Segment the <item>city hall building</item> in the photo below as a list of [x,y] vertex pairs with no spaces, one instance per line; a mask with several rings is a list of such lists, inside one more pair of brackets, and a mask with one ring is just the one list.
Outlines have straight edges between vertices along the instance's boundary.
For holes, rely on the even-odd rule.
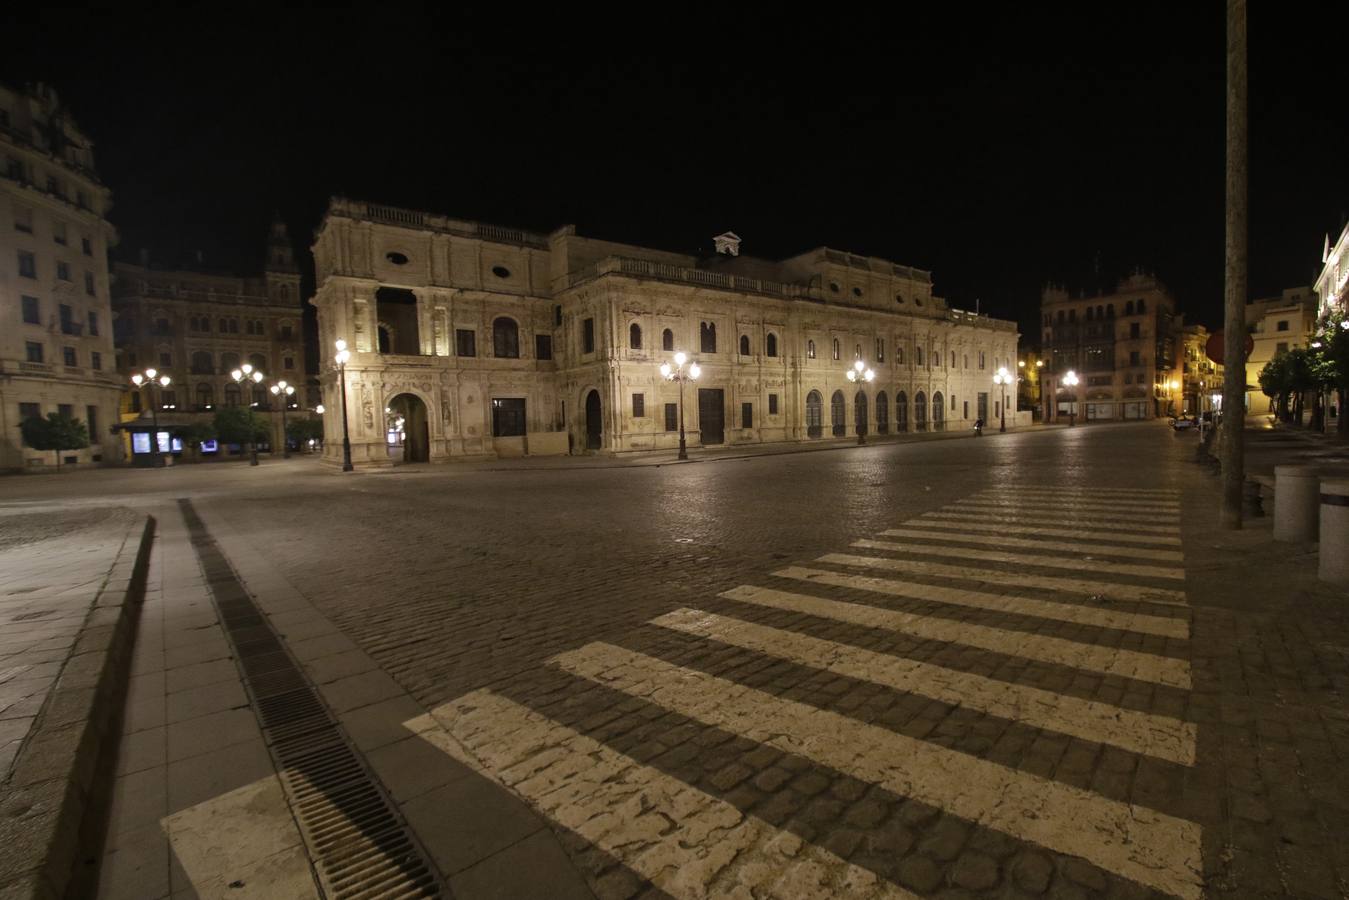
[[[546,235],[335,197],[317,230],[313,250],[328,463],[342,462],[344,391],[352,458],[355,466],[544,454],[616,453],[677,447],[681,383],[664,380],[659,368],[681,350],[702,369],[697,379],[683,384],[684,421],[690,447],[818,440],[852,435],[971,428],[977,416],[993,423],[1001,414],[1002,393],[991,378],[1001,366],[1015,372],[1017,334],[1014,323],[952,309],[934,293],[930,272],[823,247],[777,262],[742,255],[736,234],[715,237],[715,250],[701,257],[582,237],[569,225]],[[876,374],[871,382],[851,383],[846,373],[859,359]],[[341,372],[334,363],[336,341],[344,340],[352,355]]]

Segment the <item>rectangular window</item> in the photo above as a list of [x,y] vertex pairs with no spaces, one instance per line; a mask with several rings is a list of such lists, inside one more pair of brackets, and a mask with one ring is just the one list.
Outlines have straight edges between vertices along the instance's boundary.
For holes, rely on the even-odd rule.
[[33,214],[31,208],[23,207],[15,207],[14,228],[19,231],[32,234],[33,229]]
[[884,362],[885,357],[884,338],[876,338],[876,362]]
[[1140,359],[1140,351],[1130,351],[1130,365],[1136,366],[1141,364]]
[[741,422],[743,428],[753,428],[753,404],[745,401],[742,405]]
[[89,256],[93,255],[91,239],[86,236],[81,238],[81,248],[84,255]]
[[634,418],[645,418],[644,403],[644,394],[638,393],[632,394],[632,414]]
[[96,371],[101,371],[101,353],[97,351],[93,351],[91,354],[91,368]]
[[555,305],[554,312],[555,326],[561,326],[562,322],[562,305]]
[[494,398],[492,402],[493,422],[493,437],[522,436],[526,434],[525,406],[526,401],[522,398]]
[[73,319],[73,309],[69,305],[61,304],[59,307],[59,317],[61,332],[68,335],[77,333]]
[[74,408],[72,404],[58,404],[58,414],[61,418],[68,419],[73,419]]
[[40,309],[40,304],[38,298],[29,296],[22,296],[21,300],[22,308],[22,322],[29,324],[41,324]]
[[1280,332],[1284,332],[1289,330],[1289,321],[1285,320],[1279,320],[1276,326],[1276,330]]
[[31,252],[23,251],[18,251],[18,261],[19,275],[22,277],[33,278],[37,278],[37,272],[35,258]]
[[594,318],[587,318],[583,321],[582,350],[583,353],[592,353],[595,349],[595,343]]
[[77,366],[77,353],[75,347],[63,347],[63,359],[64,365],[71,367]]
[[677,403],[666,403],[664,406],[664,423],[666,432],[674,432],[678,430],[678,407]]
[[286,370],[294,370],[294,358],[289,356],[283,358],[283,368]]
[[98,410],[96,406],[90,405],[86,407],[86,424],[91,444],[97,445],[99,439],[98,430]]
[[293,329],[291,325],[283,325],[280,329],[280,340],[293,340]]
[[39,403],[24,403],[22,402],[18,404],[19,410],[19,420],[24,421],[31,418],[41,418],[41,411]]
[[47,192],[63,198],[65,196],[63,187],[60,180],[54,175],[48,174],[46,181],[47,188]]
[[705,322],[700,322],[700,352],[705,353],[716,353],[716,328],[715,323]]
[[1137,322],[1130,323],[1130,330],[1129,337],[1132,339],[1136,339],[1141,337],[1141,325]]
[[53,222],[53,238],[55,243],[62,245],[68,245],[68,232],[66,223],[59,221]]
[[25,343],[26,349],[26,358],[28,362],[35,363],[43,363],[43,343],[29,341]]
[[536,334],[536,358],[540,360],[552,360],[552,355],[551,336],[544,334]]
[[71,281],[71,277],[69,264],[58,260],[56,267],[57,279],[64,281]]
[[472,357],[476,356],[476,331],[469,329],[456,329],[456,355],[463,357]]
[[171,353],[165,352],[161,352],[159,355],[160,366],[165,369],[171,368],[172,364],[171,360],[172,358]]
[[98,336],[99,332],[98,317],[97,312],[91,310],[88,314],[88,333],[92,336]]
[[1288,352],[1289,346],[1287,342],[1280,342],[1276,344],[1276,355],[1284,353]]
[[771,415],[778,415],[778,394],[768,394],[768,413]]

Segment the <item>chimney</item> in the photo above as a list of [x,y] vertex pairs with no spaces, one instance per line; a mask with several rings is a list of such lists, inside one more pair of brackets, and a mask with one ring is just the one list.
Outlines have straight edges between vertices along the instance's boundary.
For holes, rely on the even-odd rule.
[[732,256],[738,256],[741,238],[733,232],[728,231],[713,238],[716,253]]

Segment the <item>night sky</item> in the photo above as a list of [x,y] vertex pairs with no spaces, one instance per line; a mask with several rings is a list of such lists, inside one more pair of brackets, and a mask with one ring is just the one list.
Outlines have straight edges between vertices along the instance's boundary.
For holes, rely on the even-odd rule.
[[[743,252],[774,259],[824,244],[933,270],[937,291],[957,306],[1018,318],[1032,336],[1040,288],[1049,280],[1092,291],[1139,265],[1170,283],[1189,319],[1217,325],[1222,298],[1224,146],[1224,4],[1210,1],[1180,4],[1071,4],[1053,10],[956,4],[884,19],[840,5],[728,13],[716,4],[618,7],[607,19],[545,19],[515,3],[489,18],[457,3],[435,15],[372,4],[359,11],[221,13],[231,6],[139,13],[127,5],[99,17],[63,8],[18,12],[0,67],[5,82],[50,81],[94,141],[101,175],[114,191],[120,258],[134,260],[142,247],[166,264],[203,254],[208,266],[245,271],[259,268],[267,223],[276,209],[304,247],[331,193],[545,231],[571,221],[585,234],[685,252],[707,252],[712,235],[731,228],[743,237]],[[1349,105],[1344,88],[1346,24],[1296,4],[1259,3],[1251,16],[1251,290],[1256,297],[1311,281],[1319,270],[1321,242],[1349,213]]]

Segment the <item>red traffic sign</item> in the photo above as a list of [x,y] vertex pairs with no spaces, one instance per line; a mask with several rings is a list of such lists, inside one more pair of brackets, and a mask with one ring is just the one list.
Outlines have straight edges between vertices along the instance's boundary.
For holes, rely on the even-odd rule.
[[[1213,362],[1221,365],[1224,361],[1225,337],[1223,330],[1219,330],[1210,335],[1205,345],[1205,354]],[[1244,357],[1248,358],[1253,350],[1254,343],[1251,334],[1246,334],[1245,339]]]

